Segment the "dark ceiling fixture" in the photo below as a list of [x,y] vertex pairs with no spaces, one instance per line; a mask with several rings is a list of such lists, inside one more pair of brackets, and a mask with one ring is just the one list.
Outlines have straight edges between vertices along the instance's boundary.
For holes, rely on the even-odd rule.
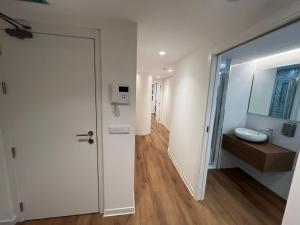
[[8,35],[21,39],[29,38],[33,38],[33,35],[31,31],[31,27],[27,25],[22,24],[8,16],[0,12],[0,18],[2,19],[13,26],[15,27],[13,28],[6,28],[5,31]]
[[21,0],[19,1],[24,1],[29,2],[43,4],[49,4],[47,0]]

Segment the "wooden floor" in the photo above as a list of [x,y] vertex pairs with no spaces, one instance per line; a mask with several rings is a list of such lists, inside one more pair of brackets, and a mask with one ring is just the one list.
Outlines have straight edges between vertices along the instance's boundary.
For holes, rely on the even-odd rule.
[[262,186],[239,169],[215,170],[210,170],[208,176],[206,196],[205,202],[196,202],[189,193],[172,163],[169,158],[167,153],[168,137],[168,131],[162,126],[152,120],[152,134],[148,136],[136,138],[136,157],[135,190],[136,212],[134,215],[104,218],[99,214],[92,214],[49,219],[28,221],[20,224],[25,225],[141,225],[264,225],[280,225],[285,207],[284,201]]

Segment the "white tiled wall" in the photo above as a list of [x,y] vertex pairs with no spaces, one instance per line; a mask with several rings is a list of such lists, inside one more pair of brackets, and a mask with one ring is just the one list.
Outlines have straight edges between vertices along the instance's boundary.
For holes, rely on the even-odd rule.
[[[225,111],[223,127],[223,133],[232,133],[236,127],[245,127],[246,125],[248,107],[249,97],[250,96],[252,80],[255,69],[255,62],[251,62],[246,64],[235,65],[231,67],[227,91],[225,107]],[[237,166],[237,162],[236,158],[226,151],[221,150],[218,164],[220,168],[228,168]]]

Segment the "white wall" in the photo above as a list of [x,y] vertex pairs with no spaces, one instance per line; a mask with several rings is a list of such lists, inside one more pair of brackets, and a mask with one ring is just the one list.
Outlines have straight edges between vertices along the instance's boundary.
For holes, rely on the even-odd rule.
[[[123,23],[110,24],[101,28],[101,46],[102,50],[101,54],[102,62],[102,103],[103,117],[102,121],[103,131],[103,157],[104,179],[104,215],[111,215],[117,213],[126,213],[134,211],[134,175],[135,129],[136,99],[136,79],[137,23],[125,22]],[[113,113],[112,107],[110,103],[109,92],[109,88],[110,84],[115,82],[129,85],[131,94],[130,105],[120,106],[120,117],[116,117]],[[108,126],[112,124],[122,124],[130,125],[131,131],[129,135],[108,134]]]
[[300,217],[299,209],[300,207],[300,161],[299,159],[296,165],[290,192],[287,203],[283,220],[282,225],[299,225]]
[[[238,127],[245,127],[246,125],[249,98],[251,90],[252,79],[255,72],[255,62],[250,62],[243,64],[235,65],[231,66],[226,96],[225,109],[223,128],[223,133],[233,133],[234,129]],[[231,154],[222,149],[219,155],[218,166],[220,168],[228,168],[236,166],[236,162],[235,157]]]
[[205,48],[200,48],[177,63],[174,78],[173,102],[172,111],[172,117],[170,129],[169,154],[190,191],[195,196],[197,189],[199,174],[199,161],[201,157],[201,149],[204,130],[206,106],[207,101],[210,63],[209,55],[210,51],[207,45]]
[[223,132],[226,133],[233,132],[236,127],[241,127],[245,126],[247,117],[249,97],[250,96],[252,79],[255,72],[255,65],[254,61],[249,63],[241,64],[231,66],[226,96],[225,111],[223,127]]
[[[298,128],[295,137],[291,138],[285,136],[281,134],[282,124],[287,121],[281,119],[262,116],[252,114],[248,114],[246,127],[257,130],[260,129],[264,129],[269,128],[274,130],[272,141],[275,144],[297,152],[300,152],[300,128],[299,130],[300,123],[298,123]],[[271,173],[262,173],[256,170],[242,161],[240,161],[239,165],[242,169],[271,190],[276,193],[283,198],[287,199],[291,183],[293,176],[294,168],[291,172]]]
[[151,97],[152,89],[152,76],[148,73],[139,73],[137,74],[136,87],[136,135],[147,135],[151,133],[151,119],[152,95]]
[[9,221],[13,220],[14,215],[13,213],[13,209],[12,205],[10,188],[9,184],[7,167],[5,158],[4,149],[2,141],[2,136],[0,130],[0,224],[5,221]]
[[[101,40],[99,44],[101,45],[100,52],[96,52],[97,55],[101,55],[101,69],[101,93],[99,93],[100,99],[98,119],[100,144],[102,138],[102,145],[99,146],[100,150],[103,148],[103,153],[99,151],[99,162],[100,184],[104,183],[104,190],[100,187],[100,198],[102,198],[102,191],[104,196],[104,211],[106,215],[129,213],[134,212],[134,165],[135,137],[136,89],[136,63],[137,41],[137,24],[130,22],[114,22],[112,23],[105,23],[101,25]],[[130,105],[126,106],[120,106],[120,117],[115,117],[110,103],[109,86],[113,83],[129,84],[131,93]],[[43,32],[47,32],[48,28],[52,32],[66,34],[74,32],[75,35],[80,35],[82,30],[84,35],[88,35],[90,30],[88,29],[66,26],[46,25],[30,22],[35,29],[40,28]],[[114,135],[108,134],[108,126],[112,124],[130,125],[131,131],[129,135]],[[13,193],[13,204],[16,205],[17,201],[16,191],[12,189]],[[10,167],[9,172],[11,178],[13,173]],[[95,29],[90,31],[95,34]],[[3,184],[1,178],[0,186]],[[0,198],[0,205],[3,203]],[[103,168],[103,177],[101,176]]]
[[162,116],[161,123],[168,129],[170,129],[171,120],[172,112],[172,108],[173,94],[174,78],[172,77],[170,77],[163,80],[163,92],[162,111]]

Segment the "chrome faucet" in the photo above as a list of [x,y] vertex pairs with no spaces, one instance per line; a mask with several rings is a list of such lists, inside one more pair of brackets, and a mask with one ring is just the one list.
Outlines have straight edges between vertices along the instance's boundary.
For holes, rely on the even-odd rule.
[[271,143],[273,135],[273,131],[275,130],[272,129],[259,129],[259,132],[266,134],[268,136],[267,141],[269,144]]

